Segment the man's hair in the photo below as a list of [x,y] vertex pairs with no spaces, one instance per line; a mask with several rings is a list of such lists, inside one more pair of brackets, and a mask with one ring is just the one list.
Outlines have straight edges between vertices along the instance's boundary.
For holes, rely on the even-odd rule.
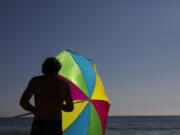
[[42,65],[42,73],[46,74],[45,75],[49,74],[58,73],[61,67],[61,64],[56,58],[52,57],[48,57],[48,59],[47,57]]

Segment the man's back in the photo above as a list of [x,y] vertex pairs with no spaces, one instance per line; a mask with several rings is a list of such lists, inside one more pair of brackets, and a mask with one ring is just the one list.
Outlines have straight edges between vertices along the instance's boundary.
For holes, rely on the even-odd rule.
[[36,77],[32,79],[32,88],[34,89],[35,103],[35,108],[36,112],[35,117],[50,119],[61,119],[61,111],[63,108],[63,100],[64,102],[69,94],[70,96],[70,90],[68,84],[63,80],[54,75],[46,75],[42,76]]
[[[20,102],[22,107],[26,110],[33,112],[35,116],[35,118],[51,120],[60,120],[61,118],[61,112],[62,110],[67,111],[72,111],[73,109],[73,103],[71,95],[71,91],[67,82],[66,81],[59,78],[55,75],[51,74],[53,75],[45,75],[32,78],[29,83],[21,98]],[[34,96],[35,102],[35,106],[33,107],[29,102],[29,101],[33,94]]]

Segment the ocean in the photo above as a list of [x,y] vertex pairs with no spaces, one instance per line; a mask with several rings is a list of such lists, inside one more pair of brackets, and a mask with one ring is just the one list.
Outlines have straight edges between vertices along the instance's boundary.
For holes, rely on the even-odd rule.
[[[106,135],[180,135],[180,116],[110,116],[108,118],[106,131]],[[12,120],[7,121],[6,119],[2,118],[0,118],[0,135],[28,135],[29,133],[32,120],[32,118],[20,118]]]

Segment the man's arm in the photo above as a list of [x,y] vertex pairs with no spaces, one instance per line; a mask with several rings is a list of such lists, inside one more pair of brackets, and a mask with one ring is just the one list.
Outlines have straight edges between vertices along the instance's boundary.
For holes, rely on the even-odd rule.
[[65,90],[66,92],[64,102],[65,100],[65,104],[63,104],[62,109],[62,110],[66,112],[70,112],[73,111],[74,107],[73,100],[72,99],[71,90],[69,86],[70,85],[66,85]]
[[20,100],[20,106],[25,110],[29,111],[33,113],[35,113],[35,107],[31,105],[31,103],[29,101],[34,93],[33,84],[33,79],[31,79],[27,87],[22,95],[22,96]]

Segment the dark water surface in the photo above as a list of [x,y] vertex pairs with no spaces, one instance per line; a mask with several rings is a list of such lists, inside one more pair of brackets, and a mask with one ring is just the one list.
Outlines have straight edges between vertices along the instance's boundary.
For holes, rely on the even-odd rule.
[[[180,116],[112,116],[108,118],[108,119],[106,131],[106,135],[180,135]],[[33,118],[21,118],[9,121],[5,121],[5,119],[1,118],[0,121],[0,135],[28,135],[30,130],[32,119]]]
[[107,135],[180,135],[180,116],[118,116],[114,117],[109,117],[107,127]]

